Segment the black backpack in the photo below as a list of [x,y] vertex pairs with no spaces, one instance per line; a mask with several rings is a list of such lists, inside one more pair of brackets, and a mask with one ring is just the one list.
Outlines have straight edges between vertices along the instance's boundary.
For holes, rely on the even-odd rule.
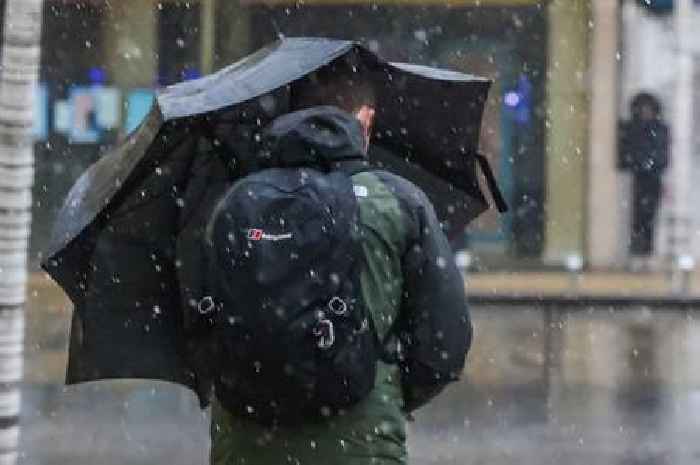
[[199,303],[199,313],[211,323],[215,348],[215,391],[218,401],[228,410],[266,424],[290,424],[334,415],[362,400],[374,387],[377,361],[381,356],[381,346],[371,316],[363,301],[360,280],[363,263],[360,232],[357,222],[359,208],[349,174],[339,171],[324,172],[309,168],[268,168],[237,181],[218,202],[207,225],[205,239],[206,275],[205,296]]

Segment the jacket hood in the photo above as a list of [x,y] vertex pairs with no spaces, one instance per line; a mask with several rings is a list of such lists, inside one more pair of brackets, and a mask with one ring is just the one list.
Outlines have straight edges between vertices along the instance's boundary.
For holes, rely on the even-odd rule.
[[328,106],[319,106],[285,114],[272,121],[262,133],[262,149],[259,153],[258,161],[261,167],[276,167],[309,166],[329,169],[334,163],[351,160],[362,160],[366,158],[363,130],[359,121],[352,115],[336,107]]

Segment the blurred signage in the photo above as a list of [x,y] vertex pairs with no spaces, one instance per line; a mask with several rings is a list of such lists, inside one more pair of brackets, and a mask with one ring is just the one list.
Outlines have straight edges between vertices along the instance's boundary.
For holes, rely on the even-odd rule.
[[97,143],[99,139],[99,134],[96,123],[96,106],[94,96],[90,88],[82,87],[74,87],[70,93],[70,109],[69,136],[72,143]]
[[67,135],[70,131],[71,125],[71,108],[69,100],[59,100],[54,103],[53,120],[53,128],[54,132]]
[[98,143],[101,135],[104,131],[111,131],[119,128],[121,123],[121,92],[115,88],[95,84],[88,86],[75,86],[70,93],[70,120],[68,134],[73,143]]
[[45,84],[39,84],[36,89],[34,104],[34,114],[33,135],[36,140],[43,140],[48,137],[49,125],[48,102],[48,92]]
[[74,86],[70,91],[67,99],[53,101],[52,122],[49,118],[49,96],[45,85],[41,85],[38,93],[34,132],[37,139],[42,140],[48,138],[49,128],[54,132],[66,136],[72,144],[95,144],[101,142],[106,133],[119,133],[126,134],[134,130],[148,113],[154,98],[154,91],[150,89],[137,89],[125,91],[112,87],[95,84],[87,86]]
[[127,97],[126,102],[127,113],[125,125],[125,130],[127,134],[132,132],[139,125],[150,110],[154,97],[154,92],[149,89],[138,89],[130,92]]
[[105,130],[113,130],[119,128],[121,124],[122,114],[122,98],[121,91],[112,87],[102,87],[93,90],[93,102],[95,114],[95,123],[98,128]]

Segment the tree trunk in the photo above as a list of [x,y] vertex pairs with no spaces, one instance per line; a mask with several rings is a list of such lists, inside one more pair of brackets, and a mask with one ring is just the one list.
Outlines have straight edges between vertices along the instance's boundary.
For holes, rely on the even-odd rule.
[[32,133],[34,96],[40,62],[40,37],[43,0],[5,0],[4,32],[2,52],[2,67],[0,71],[0,465],[15,465],[18,454],[20,402],[20,386],[23,368],[24,310],[27,281],[27,260],[32,208],[31,189],[33,184],[34,162]]

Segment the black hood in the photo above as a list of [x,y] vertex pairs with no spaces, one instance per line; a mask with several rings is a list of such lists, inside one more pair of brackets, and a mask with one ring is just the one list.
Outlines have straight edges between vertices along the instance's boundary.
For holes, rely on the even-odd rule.
[[272,121],[262,132],[262,148],[257,158],[261,168],[274,167],[309,166],[327,170],[340,162],[352,160],[365,160],[366,154],[362,125],[354,116],[336,107],[330,106],[319,106],[285,114]]

